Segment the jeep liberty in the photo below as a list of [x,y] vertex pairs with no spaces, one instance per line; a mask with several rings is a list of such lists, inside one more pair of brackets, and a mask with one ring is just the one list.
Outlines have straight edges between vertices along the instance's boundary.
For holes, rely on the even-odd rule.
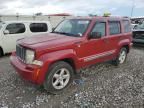
[[122,64],[126,61],[127,55],[129,52],[132,45],[132,35],[131,28],[130,19],[126,17],[79,17],[77,18],[67,19],[63,21],[54,29],[52,33],[44,34],[40,35],[36,37],[31,37],[18,40],[16,47],[16,52],[13,52],[11,56],[11,63],[15,69],[24,79],[32,82],[39,85],[43,85],[46,90],[51,93],[55,94],[59,93],[64,89],[68,87],[77,71],[82,68],[90,65],[111,60],[115,65]]

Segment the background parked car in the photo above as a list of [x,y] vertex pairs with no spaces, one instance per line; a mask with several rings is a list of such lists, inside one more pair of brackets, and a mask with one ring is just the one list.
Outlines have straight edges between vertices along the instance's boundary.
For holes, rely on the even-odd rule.
[[133,43],[136,44],[141,44],[139,45],[144,44],[144,22],[141,23],[136,26],[135,27],[133,30]]
[[138,24],[131,24],[131,28],[132,30],[136,29]]
[[2,56],[4,54],[9,53],[13,51],[15,51],[16,47],[15,48],[16,44],[16,41],[21,38],[32,36],[35,36],[39,34],[48,33],[52,31],[51,25],[50,22],[46,21],[8,21],[6,22],[0,22],[0,56]]

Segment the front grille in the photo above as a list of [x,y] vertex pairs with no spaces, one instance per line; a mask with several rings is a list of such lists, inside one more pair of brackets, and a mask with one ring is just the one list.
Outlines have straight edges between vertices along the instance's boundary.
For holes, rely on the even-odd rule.
[[19,45],[16,45],[16,54],[20,60],[23,60],[21,61],[25,62],[26,50],[25,48]]

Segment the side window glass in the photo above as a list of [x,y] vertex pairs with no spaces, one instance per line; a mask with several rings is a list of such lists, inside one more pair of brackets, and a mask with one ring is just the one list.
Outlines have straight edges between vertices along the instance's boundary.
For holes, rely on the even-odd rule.
[[120,34],[121,33],[120,22],[116,21],[109,21],[109,27],[110,35]]
[[106,34],[106,23],[104,22],[96,22],[96,23],[92,31],[93,34],[93,32],[100,33],[102,35],[100,36],[105,36]]
[[124,20],[123,22],[124,32],[126,33],[131,32],[131,26],[129,21],[128,20]]
[[47,32],[48,30],[47,24],[45,23],[31,23],[30,26],[30,31],[33,32]]
[[17,34],[24,33],[26,29],[24,24],[20,23],[15,23],[7,25],[6,30],[10,31],[9,32],[9,34]]

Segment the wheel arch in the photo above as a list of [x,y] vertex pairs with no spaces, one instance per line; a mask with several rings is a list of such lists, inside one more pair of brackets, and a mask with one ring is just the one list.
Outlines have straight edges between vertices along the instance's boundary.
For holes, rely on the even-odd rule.
[[49,64],[49,67],[55,63],[61,61],[63,61],[67,63],[73,68],[74,72],[75,75],[76,73],[76,65],[74,59],[69,57],[70,58],[65,58],[59,59],[54,61]]
[[76,65],[73,59],[71,58],[65,58],[58,61],[63,61],[67,63],[73,68],[75,74],[76,72]]
[[120,48],[126,48],[127,49],[127,53],[129,53],[130,50],[129,45],[124,45]]
[[128,52],[126,53],[129,53],[130,49],[130,42],[131,44],[130,40],[126,39],[124,40],[119,42],[119,45],[118,43],[119,48],[118,52],[119,52],[121,48],[125,47],[126,48]]

